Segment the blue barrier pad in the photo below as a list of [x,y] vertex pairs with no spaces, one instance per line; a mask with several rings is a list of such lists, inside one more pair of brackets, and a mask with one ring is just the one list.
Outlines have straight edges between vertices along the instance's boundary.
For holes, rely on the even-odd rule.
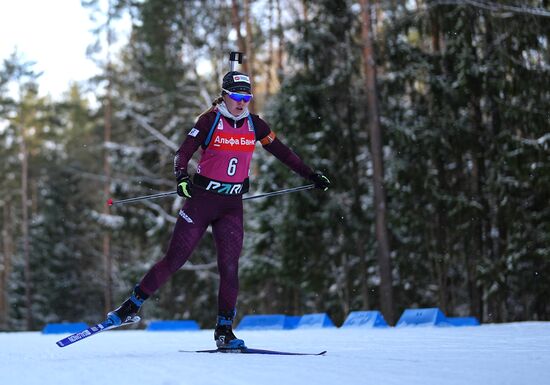
[[378,311],[352,311],[348,316],[341,328],[354,327],[388,327],[388,326],[382,314]]
[[396,327],[413,326],[452,326],[452,324],[448,322],[446,316],[437,308],[423,308],[421,309],[406,309],[401,316],[396,326]]
[[88,324],[81,322],[79,323],[50,323],[45,326],[42,331],[43,334],[63,334],[76,333],[88,328]]
[[240,330],[271,330],[294,329],[300,318],[299,316],[288,316],[281,314],[271,314],[267,315],[245,315],[241,320],[237,328]]
[[286,316],[285,319],[285,325],[284,329],[295,329],[300,321],[301,317],[302,316]]
[[302,316],[297,324],[296,328],[300,329],[309,328],[326,328],[335,327],[334,323],[326,313],[315,313],[313,314],[307,314]]
[[150,322],[146,329],[148,331],[188,331],[199,330],[200,328],[196,321],[192,320],[163,320],[159,321],[154,321]]
[[447,317],[447,321],[450,323],[454,326],[479,326],[480,324],[477,318],[475,317]]

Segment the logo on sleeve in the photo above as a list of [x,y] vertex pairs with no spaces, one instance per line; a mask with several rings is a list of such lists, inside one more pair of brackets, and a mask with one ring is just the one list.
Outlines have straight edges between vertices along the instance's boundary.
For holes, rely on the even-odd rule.
[[199,131],[198,129],[194,128],[189,132],[188,136],[195,137],[198,135]]

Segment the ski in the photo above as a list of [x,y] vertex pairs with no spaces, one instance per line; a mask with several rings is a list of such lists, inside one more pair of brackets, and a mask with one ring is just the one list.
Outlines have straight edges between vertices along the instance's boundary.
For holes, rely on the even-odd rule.
[[108,319],[102,322],[92,326],[79,332],[73,334],[56,342],[59,347],[64,347],[72,344],[86,338],[98,333],[120,327],[132,324],[139,322],[141,318],[138,316],[134,316],[134,317],[126,321],[119,325],[113,325],[111,321]]
[[323,351],[318,353],[289,352],[284,351],[270,350],[263,349],[245,348],[239,349],[219,349],[197,350],[181,350],[178,352],[193,353],[215,353],[238,354],[253,354],[276,355],[288,355],[311,356],[318,356],[323,355],[327,353],[327,351]]

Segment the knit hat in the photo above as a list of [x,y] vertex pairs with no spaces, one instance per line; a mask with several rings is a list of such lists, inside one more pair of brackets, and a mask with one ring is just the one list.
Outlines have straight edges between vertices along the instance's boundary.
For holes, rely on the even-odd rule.
[[243,92],[251,94],[251,85],[250,81],[249,76],[243,73],[235,71],[228,72],[223,78],[222,88],[228,91],[233,92]]

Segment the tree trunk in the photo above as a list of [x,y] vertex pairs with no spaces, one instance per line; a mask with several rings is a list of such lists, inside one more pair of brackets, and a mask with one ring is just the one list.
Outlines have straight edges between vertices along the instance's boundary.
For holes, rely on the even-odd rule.
[[[108,153],[108,144],[111,140],[112,122],[111,88],[111,82],[109,78],[107,89],[107,93],[105,102],[104,121],[104,176],[105,180],[104,185],[104,196],[106,197],[103,201],[105,202],[110,196],[111,170]],[[112,266],[113,264],[111,252],[111,237],[109,229],[104,230],[102,248],[104,264],[104,278],[105,282],[104,299],[105,312],[111,311],[112,307],[113,292],[112,285]],[[110,214],[108,205],[103,204],[103,213],[106,217]]]
[[378,111],[378,101],[376,81],[376,67],[371,36],[370,0],[361,0],[362,12],[362,32],[364,69],[366,77],[367,101],[368,120],[373,168],[373,180],[374,204],[376,219],[376,225],[377,253],[380,271],[380,299],[382,312],[387,322],[393,325],[394,319],[394,311],[391,261],[386,219],[386,201],[384,187],[382,136]]
[[[507,222],[503,217],[505,210],[505,206],[500,204],[502,188],[501,184],[497,182],[501,177],[500,167],[498,165],[502,160],[500,152],[497,146],[499,136],[502,128],[500,108],[493,98],[488,98],[487,106],[490,113],[490,138],[487,140],[492,144],[489,146],[488,157],[494,166],[491,167],[493,175],[491,179],[491,188],[489,189],[488,202],[490,221],[490,227],[487,232],[490,236],[490,240],[491,260],[495,263],[502,263],[503,247],[507,244],[506,237]],[[512,307],[508,303],[509,296],[505,294],[508,290],[507,283],[508,270],[504,267],[505,277],[502,283],[503,287],[496,299],[498,305],[500,309],[501,321],[506,323],[509,319],[509,314],[508,309]],[[487,56],[491,56],[493,51],[491,48],[499,44],[493,32],[493,24],[491,18],[487,17],[486,21],[485,40],[485,51]],[[490,80],[496,79],[498,75],[494,75],[491,70],[487,84],[485,94],[488,96],[499,91],[492,85],[498,83]]]
[[11,263],[13,251],[13,230],[12,226],[13,220],[11,213],[11,206],[9,202],[5,202],[3,212],[2,243],[2,253],[3,257],[0,261],[0,291],[0,330],[6,330],[8,326],[9,316],[9,308],[8,285],[11,273]]
[[[366,220],[361,200],[365,193],[361,190],[360,180],[364,177],[362,176],[364,168],[357,160],[358,154],[362,145],[360,141],[356,140],[356,136],[354,132],[353,123],[355,111],[348,107],[346,119],[347,139],[346,144],[349,154],[350,168],[349,172],[351,176],[351,191],[353,192],[352,211],[354,214],[356,223],[365,224]],[[355,249],[356,255],[360,257],[359,265],[361,284],[362,309],[370,309],[368,281],[368,270],[366,246],[363,232],[359,230],[354,238]]]
[[[470,302],[470,314],[474,316],[483,322],[482,300],[481,289],[478,274],[478,267],[481,261],[483,253],[482,228],[481,217],[479,213],[471,219],[470,237],[469,242],[471,242],[471,252],[468,256],[468,264],[467,268],[468,278],[468,287]],[[472,157],[472,173],[470,182],[471,194],[471,199],[478,199],[480,192],[480,179],[479,160],[474,154]]]
[[[447,230],[449,223],[447,216],[447,210],[444,203],[439,199],[436,206],[437,210],[435,221],[437,227],[435,228],[436,244],[436,258],[435,263],[438,287],[438,302],[441,309],[445,314],[449,314],[448,301],[448,262],[450,253],[450,249],[448,243],[448,239]],[[449,191],[446,180],[444,162],[438,153],[435,160],[438,176],[438,183],[440,191]]]
[[32,312],[32,298],[31,285],[32,281],[31,276],[30,251],[29,226],[28,219],[28,152],[27,152],[24,123],[21,125],[21,133],[22,135],[20,147],[21,157],[21,192],[22,214],[21,226],[23,250],[25,289],[25,294],[26,314],[25,318],[27,330],[32,330],[33,325]]
[[[247,73],[254,88],[255,87],[254,76],[254,63],[255,59],[253,43],[252,31],[252,27],[250,13],[250,0],[244,0],[244,7],[245,15],[244,13],[246,33],[245,42],[246,61],[247,67]],[[254,113],[255,109],[255,101],[253,98],[250,102],[249,107],[250,112]]]
[[[448,305],[448,261],[450,254],[450,249],[448,245],[448,237],[447,230],[449,222],[445,205],[440,198],[437,202],[437,209],[435,221],[436,253],[434,264],[437,277],[438,291],[438,304],[442,311],[447,314],[449,310]],[[439,20],[436,9],[430,11],[431,33],[431,42],[433,55],[438,65],[434,65],[434,72],[433,76],[437,77],[441,76],[443,69],[440,63],[441,52]],[[444,102],[444,98],[439,87],[432,87],[431,92],[431,96],[429,104],[430,116],[436,127],[438,118]],[[440,153],[435,153],[432,161],[436,165],[438,185],[441,191],[450,191],[447,182],[445,167],[445,161]]]
[[280,0],[276,0],[277,16],[278,43],[277,58],[277,72],[276,70],[278,83],[281,84],[284,76],[283,59],[285,41],[284,36],[284,32],[282,20],[282,12]]
[[[248,56],[248,52],[246,50],[246,42],[244,38],[241,33],[241,28],[242,20],[240,14],[239,6],[237,0],[232,0],[232,23],[237,35],[237,40],[238,50]],[[244,59],[242,67],[243,72],[248,74],[249,72],[248,64],[247,60]]]
[[[481,207],[472,218],[471,223],[471,237],[473,249],[470,261],[470,266],[468,270],[470,274],[469,280],[470,288],[470,300],[471,314],[483,322],[483,298],[482,294],[483,288],[478,275],[478,269],[483,260],[484,252],[484,221],[487,214],[487,205],[484,195],[483,181],[485,180],[485,137],[481,107],[482,79],[478,76],[470,75],[466,78],[470,97],[469,104],[469,110],[471,128],[475,135],[475,139],[471,140],[474,145],[471,156],[472,162],[472,168],[470,184],[471,188],[471,200],[477,202]],[[465,17],[465,30],[467,46],[470,47],[473,60],[477,60],[476,50],[474,47],[473,39],[474,19]]]
[[[104,203],[110,196],[111,172],[111,165],[110,167],[108,145],[111,141],[112,123],[112,73],[110,53],[112,42],[111,18],[112,12],[112,6],[109,0],[107,26],[107,85],[105,98],[104,115],[104,198]],[[113,264],[111,252],[111,237],[109,229],[106,229],[103,235],[103,243],[102,248],[104,264],[104,279],[105,283],[104,296],[104,307],[105,313],[109,312],[112,308],[113,293],[112,284],[112,266]],[[109,207],[103,203],[103,212],[105,216],[109,215]]]
[[268,97],[272,94],[274,87],[273,88],[274,78],[274,41],[274,32],[273,25],[274,11],[274,7],[273,0],[269,0],[269,21],[268,38],[267,36],[268,44],[268,56],[267,65],[266,88],[266,96]]
[[[239,51],[244,53],[245,57],[242,66],[242,72],[246,73],[250,78],[251,82],[254,88],[254,77],[252,71],[253,70],[252,65],[254,56],[252,52],[251,33],[249,10],[249,2],[246,0],[244,4],[245,11],[245,19],[246,37],[242,37],[241,30],[242,19],[240,14],[238,2],[236,0],[232,0],[232,19],[233,27],[236,31],[237,35],[237,42]],[[252,100],[249,105],[249,110],[254,113],[254,100]]]
[[7,213],[8,207],[5,203],[2,212],[2,252],[0,255],[0,330],[6,329],[7,313],[7,285],[6,262],[9,254],[8,253],[6,245],[8,240],[7,235],[9,222],[7,220]]

